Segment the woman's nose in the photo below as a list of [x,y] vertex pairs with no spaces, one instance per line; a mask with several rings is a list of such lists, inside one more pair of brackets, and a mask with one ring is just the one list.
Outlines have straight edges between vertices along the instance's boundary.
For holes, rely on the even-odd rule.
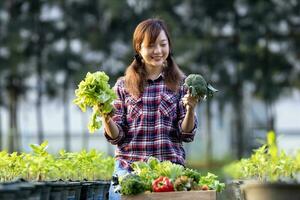
[[160,53],[161,51],[161,49],[159,45],[156,45],[154,49],[154,53]]

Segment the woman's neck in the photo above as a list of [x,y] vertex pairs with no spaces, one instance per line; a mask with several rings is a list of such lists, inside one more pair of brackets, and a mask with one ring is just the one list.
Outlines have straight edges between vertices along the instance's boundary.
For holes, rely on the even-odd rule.
[[162,71],[162,67],[152,66],[146,66],[147,75],[147,79],[149,79],[153,80],[157,79],[159,75],[160,75]]

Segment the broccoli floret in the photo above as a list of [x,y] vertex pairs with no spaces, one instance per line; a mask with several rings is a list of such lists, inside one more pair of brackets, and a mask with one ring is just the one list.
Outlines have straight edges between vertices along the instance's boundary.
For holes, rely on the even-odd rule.
[[207,96],[212,97],[214,93],[218,91],[218,90],[214,88],[209,84],[207,84],[207,83],[203,77],[199,74],[190,74],[185,80],[185,81],[184,85],[188,88],[192,95],[193,96],[195,96],[199,98],[204,98],[204,100]]

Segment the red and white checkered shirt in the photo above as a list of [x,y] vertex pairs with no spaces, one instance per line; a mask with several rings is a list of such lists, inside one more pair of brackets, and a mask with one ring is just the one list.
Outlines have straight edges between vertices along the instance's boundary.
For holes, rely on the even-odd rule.
[[119,136],[114,139],[110,138],[105,132],[106,139],[111,143],[118,146],[115,153],[116,159],[120,161],[122,168],[130,170],[130,164],[135,161],[146,161],[151,156],[158,158],[161,161],[167,160],[179,164],[184,165],[185,159],[185,152],[183,146],[183,142],[189,142],[193,141],[197,125],[197,119],[195,115],[194,128],[191,133],[183,133],[181,126],[186,110],[182,103],[181,98],[186,94],[186,90],[182,84],[180,90],[176,93],[168,89],[165,85],[163,75],[161,75],[155,80],[148,80],[141,97],[137,99],[132,98],[129,93],[125,91],[124,82],[123,78],[119,79],[115,84],[114,89],[118,97],[114,102],[115,113],[112,120],[115,121],[119,129]]

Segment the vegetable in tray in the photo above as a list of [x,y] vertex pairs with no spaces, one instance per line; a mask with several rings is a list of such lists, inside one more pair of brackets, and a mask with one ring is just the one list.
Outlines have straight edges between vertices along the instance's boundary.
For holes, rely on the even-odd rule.
[[[166,192],[179,191],[202,190],[217,190],[215,191],[220,192],[225,188],[225,184],[219,181],[217,176],[209,172],[207,175],[202,175],[194,169],[185,168],[181,165],[175,164],[169,161],[163,161],[161,162],[154,157],[150,157],[147,162],[134,162],[131,166],[133,170],[132,172],[120,177],[119,178],[119,185],[121,189],[118,189],[122,195],[133,195],[138,194],[144,192]],[[128,176],[131,178],[129,180]]]

